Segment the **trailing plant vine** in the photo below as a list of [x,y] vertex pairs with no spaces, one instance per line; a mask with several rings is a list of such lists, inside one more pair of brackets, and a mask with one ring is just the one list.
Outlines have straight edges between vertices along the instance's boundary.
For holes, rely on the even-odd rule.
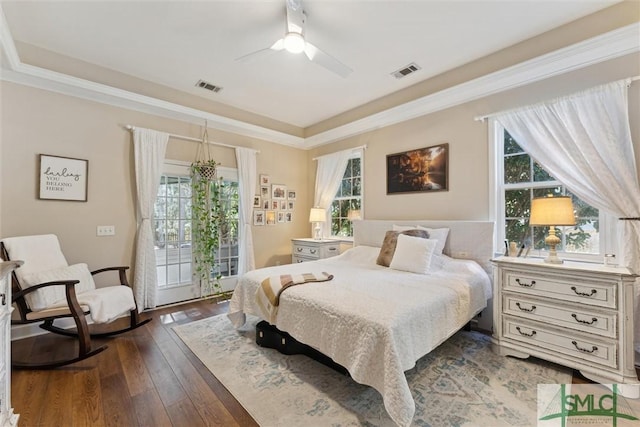
[[207,142],[207,132],[205,127],[202,144],[198,151],[197,159],[191,165],[190,169],[192,192],[192,250],[194,274],[201,282],[201,292],[203,297],[221,293],[222,289],[220,281],[221,276],[217,267],[217,253],[220,241],[220,231],[224,215],[220,199],[220,193],[223,186],[222,179],[217,177],[217,169],[218,163],[211,159]]

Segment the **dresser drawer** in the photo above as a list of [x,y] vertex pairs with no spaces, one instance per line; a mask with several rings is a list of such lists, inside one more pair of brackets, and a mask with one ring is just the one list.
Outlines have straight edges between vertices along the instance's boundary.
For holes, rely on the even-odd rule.
[[618,369],[618,360],[616,352],[616,343],[606,339],[596,340],[591,337],[586,338],[579,334],[569,331],[561,332],[540,323],[527,322],[505,316],[503,316],[503,334],[505,338],[566,355],[578,361],[588,361],[612,368]]
[[583,306],[578,309],[571,306],[555,304],[550,300],[544,300],[517,294],[503,293],[503,313],[512,315],[563,327],[611,338],[617,338],[617,315],[613,312],[598,312]]
[[308,258],[293,254],[292,257],[292,263],[300,263],[305,262],[312,261],[316,260],[313,258]]
[[309,246],[298,244],[293,244],[293,251],[292,255],[304,256],[310,258],[314,258],[319,259],[321,252],[321,248],[314,246]]
[[567,276],[539,275],[505,270],[504,275],[503,284],[504,290],[558,299],[564,301],[569,301],[614,309],[617,308],[616,282],[577,280],[572,280]]

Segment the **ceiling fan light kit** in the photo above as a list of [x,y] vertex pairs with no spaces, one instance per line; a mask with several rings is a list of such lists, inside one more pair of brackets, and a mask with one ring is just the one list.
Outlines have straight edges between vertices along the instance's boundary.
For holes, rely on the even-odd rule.
[[305,48],[305,41],[302,35],[298,33],[292,32],[286,34],[284,41],[284,47],[287,51],[291,53],[296,54],[303,52]]

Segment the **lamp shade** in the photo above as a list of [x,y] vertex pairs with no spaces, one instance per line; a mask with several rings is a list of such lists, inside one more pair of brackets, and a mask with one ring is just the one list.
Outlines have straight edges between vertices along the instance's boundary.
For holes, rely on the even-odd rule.
[[575,216],[572,203],[571,198],[567,196],[559,197],[543,197],[531,199],[531,213],[529,223],[532,226],[568,226],[576,224]]
[[310,222],[326,222],[326,213],[325,209],[321,208],[311,208],[310,212],[309,221]]
[[361,219],[361,214],[359,209],[351,209],[353,210],[349,210],[348,212],[347,219],[351,221]]

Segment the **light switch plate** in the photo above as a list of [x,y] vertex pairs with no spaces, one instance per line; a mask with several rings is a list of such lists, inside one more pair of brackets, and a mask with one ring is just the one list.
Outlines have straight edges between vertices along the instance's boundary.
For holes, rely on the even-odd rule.
[[111,236],[115,235],[115,226],[111,225],[103,225],[101,226],[97,226],[97,236]]

